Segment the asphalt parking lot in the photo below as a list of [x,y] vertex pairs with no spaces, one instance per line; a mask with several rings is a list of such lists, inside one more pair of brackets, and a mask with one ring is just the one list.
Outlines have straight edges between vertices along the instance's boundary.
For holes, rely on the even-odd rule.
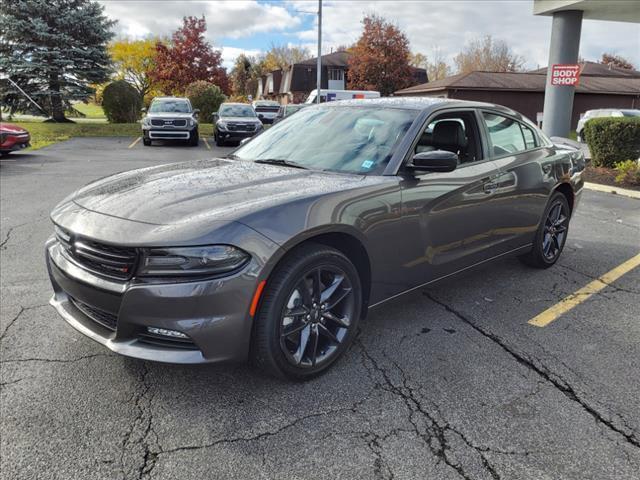
[[2,297],[0,323],[0,476],[4,479],[224,479],[271,478],[294,479],[639,479],[640,472],[640,268],[634,269],[542,329],[526,322],[640,252],[640,201],[587,190],[572,222],[566,248],[558,265],[546,271],[531,270],[514,259],[501,261],[395,300],[371,312],[351,350],[326,376],[304,384],[291,384],[264,377],[244,365],[178,366],[148,363],[117,356],[68,327],[47,303],[51,294],[42,248],[52,229],[47,215],[56,203],[87,182],[118,171],[193,158],[207,158],[233,150],[203,143],[198,147],[132,145],[132,138],[77,138],[34,152],[25,152],[0,160],[0,248]]

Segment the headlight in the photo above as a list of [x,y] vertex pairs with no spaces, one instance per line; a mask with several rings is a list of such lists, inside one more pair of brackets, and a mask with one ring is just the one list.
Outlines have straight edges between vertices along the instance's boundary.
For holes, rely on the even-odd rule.
[[255,130],[258,131],[264,128],[261,122],[256,124]]
[[189,118],[188,121],[188,125],[190,126],[194,126],[195,124],[195,122],[193,118]]
[[246,252],[229,245],[214,245],[210,246],[159,248],[144,249],[142,260],[138,270],[138,275],[148,277],[189,276],[198,276],[217,275],[233,271],[247,263],[250,257]]
[[148,126],[149,124],[150,126],[151,121],[152,120],[148,117],[144,117],[142,122],[143,124]]
[[226,130],[227,126],[226,122],[221,121],[216,124],[217,128],[224,130]]

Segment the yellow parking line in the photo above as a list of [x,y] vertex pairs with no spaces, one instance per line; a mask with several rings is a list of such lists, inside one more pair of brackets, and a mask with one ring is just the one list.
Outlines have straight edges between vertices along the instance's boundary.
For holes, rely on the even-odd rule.
[[211,148],[208,142],[206,137],[203,137],[204,142],[208,150],[212,149]]
[[540,314],[528,321],[529,324],[539,327],[544,327],[589,298],[594,294],[605,288],[610,284],[633,269],[640,265],[640,253],[633,257],[623,263],[562,300]]
[[130,149],[134,147],[142,138],[143,137],[138,137],[136,140],[131,143],[128,147]]

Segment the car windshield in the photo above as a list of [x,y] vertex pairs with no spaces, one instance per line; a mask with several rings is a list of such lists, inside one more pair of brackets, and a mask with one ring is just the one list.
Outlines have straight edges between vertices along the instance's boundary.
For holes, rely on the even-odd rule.
[[252,107],[248,105],[222,105],[218,112],[220,117],[256,117],[255,113]]
[[157,100],[151,103],[149,110],[150,113],[190,113],[190,107],[187,101],[183,100]]
[[305,108],[285,122],[278,123],[235,152],[235,157],[247,160],[282,160],[312,169],[364,174],[380,172],[390,159],[398,143],[402,139],[417,115],[417,111],[394,108],[339,106]]

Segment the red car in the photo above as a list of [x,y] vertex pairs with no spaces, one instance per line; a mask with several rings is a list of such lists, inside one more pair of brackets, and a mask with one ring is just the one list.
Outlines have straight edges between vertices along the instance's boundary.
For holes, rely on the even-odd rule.
[[2,122],[0,125],[0,155],[3,155],[13,151],[21,150],[29,146],[30,146],[30,135],[28,131],[16,125]]

